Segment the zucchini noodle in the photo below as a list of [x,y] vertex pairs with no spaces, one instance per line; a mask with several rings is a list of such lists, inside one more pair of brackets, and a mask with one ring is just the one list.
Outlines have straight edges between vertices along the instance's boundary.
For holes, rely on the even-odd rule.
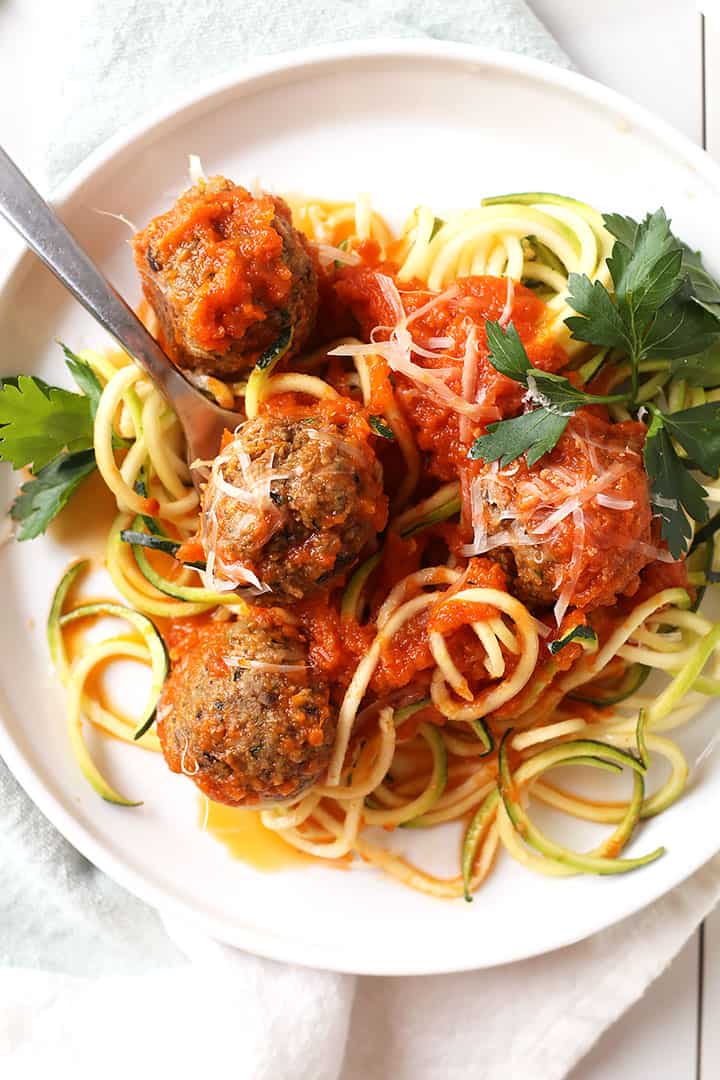
[[303,394],[317,399],[338,397],[337,392],[327,383],[323,380],[314,376],[298,373],[287,373],[289,374],[271,376],[266,382],[262,390],[258,395],[258,404],[261,404],[276,394],[293,393]]
[[450,599],[450,603],[469,602],[490,606],[510,616],[513,620],[522,640],[520,658],[513,672],[500,682],[480,694],[469,703],[461,704],[453,700],[447,689],[451,674],[439,664],[433,675],[431,686],[432,700],[441,713],[457,721],[469,721],[492,712],[516,696],[527,683],[535,668],[538,656],[538,637],[533,618],[522,603],[500,590],[473,588],[456,593]]
[[[287,200],[320,265],[329,270],[369,266],[396,325],[378,327],[363,340],[347,336],[288,360],[292,327],[268,367],[232,383],[197,373],[189,377],[203,392],[245,420],[282,407],[275,399],[291,394],[320,413],[348,397],[375,435],[393,476],[388,527],[350,569],[337,609],[340,636],[364,635],[337,690],[337,732],[326,776],[290,800],[261,807],[261,824],[293,847],[327,863],[356,856],[410,888],[437,898],[474,897],[503,847],[517,863],[547,876],[625,873],[661,856],[661,849],[630,858],[622,853],[644,820],[662,812],[682,795],[691,769],[671,733],[688,723],[709,697],[720,695],[720,626],[695,610],[700,602],[683,587],[660,588],[636,602],[628,596],[603,629],[566,620],[552,630],[505,588],[477,582],[463,553],[487,550],[447,541],[475,495],[455,474],[425,474],[435,430],[416,432],[398,384],[401,375],[418,395],[457,413],[460,448],[465,456],[473,423],[491,423],[475,384],[483,337],[469,333],[464,358],[444,356],[454,340],[431,328],[427,345],[412,338],[417,319],[458,295],[457,279],[476,274],[506,278],[505,324],[511,316],[517,282],[529,285],[547,306],[545,330],[569,355],[582,386],[603,371],[608,394],[629,378],[626,367],[607,371],[608,349],[592,352],[567,332],[569,278],[572,272],[609,285],[607,262],[614,242],[597,210],[551,193],[533,192],[488,197],[480,206],[443,215],[419,205],[396,236],[364,195],[343,202],[292,196]],[[92,430],[96,465],[118,508],[107,537],[104,565],[127,607],[107,601],[75,606],[67,602],[87,565],[71,565],[57,589],[47,630],[52,658],[68,699],[68,733],[81,771],[101,796],[124,807],[139,805],[120,794],[97,769],[84,738],[87,724],[123,742],[158,753],[161,741],[150,727],[167,662],[162,636],[169,621],[190,619],[231,620],[249,610],[237,593],[212,591],[212,558],[177,561],[199,536],[200,500],[187,464],[182,430],[164,399],[128,354],[87,351],[81,355],[102,385]],[[451,823],[460,830],[460,875],[442,879],[414,864],[401,852],[412,832]],[[664,400],[666,413],[720,399],[720,392],[693,387],[673,375],[669,361],[651,358],[641,362],[638,402]],[[118,660],[151,669],[151,698],[141,716],[132,720],[108,704],[99,688],[102,669]],[[591,851],[572,851],[542,833],[530,816],[535,801],[575,819],[612,827],[609,836]],[[557,772],[571,765],[631,775],[632,791],[623,799],[596,799],[556,783]],[[703,535],[688,578],[702,592],[720,568],[717,537]],[[130,622],[130,632],[83,641],[70,628],[109,617]],[[394,660],[416,650],[415,682],[384,685]],[[552,508],[560,520],[589,502],[592,490]],[[446,384],[444,362],[462,365],[462,397]],[[634,501],[614,497],[607,485],[596,497],[600,506],[628,510]],[[647,759],[663,763],[664,780],[647,788]],[[720,503],[720,484],[704,482],[709,505]],[[182,772],[191,777],[200,767],[182,752]],[[609,409],[616,421],[631,417],[621,403]],[[158,322],[146,304],[142,315],[154,333]],[[302,621],[302,612],[287,608],[287,623]],[[407,291],[420,294],[412,309],[403,301]],[[500,529],[518,529],[512,511]],[[415,364],[412,355],[429,359],[437,366]]]

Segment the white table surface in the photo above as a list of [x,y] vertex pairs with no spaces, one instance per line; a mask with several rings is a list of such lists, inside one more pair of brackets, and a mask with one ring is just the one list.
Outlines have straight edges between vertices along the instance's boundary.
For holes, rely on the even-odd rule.
[[[569,54],[580,71],[624,93],[656,112],[720,159],[720,14],[716,21],[702,17],[694,0],[527,0]],[[586,1059],[573,1072],[570,1080],[717,1080],[720,1076],[720,907],[640,1002],[606,1033]]]

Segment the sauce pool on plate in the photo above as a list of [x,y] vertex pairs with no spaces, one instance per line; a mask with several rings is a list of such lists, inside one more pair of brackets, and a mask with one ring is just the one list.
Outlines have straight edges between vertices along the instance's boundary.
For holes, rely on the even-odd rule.
[[232,856],[260,871],[275,871],[302,864],[317,862],[313,857],[295,849],[285,842],[280,836],[263,826],[259,812],[230,807],[201,798],[199,820],[201,827],[226,847]]

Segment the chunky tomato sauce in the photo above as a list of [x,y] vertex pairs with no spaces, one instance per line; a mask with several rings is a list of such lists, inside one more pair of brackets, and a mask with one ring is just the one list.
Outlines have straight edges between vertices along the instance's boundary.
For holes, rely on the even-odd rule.
[[[500,319],[507,300],[506,280],[490,277],[470,277],[459,282],[456,293],[412,321],[412,335],[419,346],[426,347],[435,338],[449,338],[453,343],[442,350],[442,360],[423,357],[423,367],[448,369],[447,356],[454,357],[458,364],[443,377],[447,386],[458,394],[462,394],[462,361],[470,331],[477,336],[477,362],[473,385],[473,399],[484,407],[484,422],[476,428],[483,432],[489,423],[520,411],[524,390],[519,384],[498,373],[489,362],[485,331],[486,321]],[[468,437],[461,438],[460,420],[456,412],[444,406],[402,374],[395,374],[397,394],[420,447],[427,455],[427,473],[443,480],[455,479],[467,466]],[[512,320],[534,365],[544,370],[557,371],[567,363],[566,353],[551,337],[546,306],[530,289],[515,284],[512,312]],[[349,267],[339,272],[336,292],[348,305],[360,326],[361,334],[366,341],[375,327],[393,325],[395,318],[378,283],[375,271],[365,267]],[[421,310],[431,297],[419,282],[409,286],[401,285],[403,305],[409,316]],[[381,331],[375,338],[384,339]]]
[[[444,598],[406,623],[381,655],[371,688],[382,695],[422,678],[435,665],[428,646],[428,633],[435,629],[444,635],[451,655],[464,673],[473,672],[475,689],[482,681],[484,651],[468,624],[497,614],[494,608],[450,599],[457,590],[474,586],[514,592],[517,583],[512,558],[499,549],[468,561],[462,551],[472,537],[471,492],[473,480],[492,467],[467,458],[474,437],[486,433],[489,423],[523,413],[525,388],[497,372],[488,358],[486,323],[507,317],[508,287],[505,279],[469,276],[436,300],[421,281],[398,282],[394,263],[381,261],[377,246],[370,241],[357,248],[363,264],[333,268],[321,284],[321,316],[335,332],[356,334],[364,341],[387,341],[398,317],[378,275],[395,279],[414,343],[438,356],[413,354],[413,362],[428,370],[437,370],[449,390],[481,407],[469,422],[435,394],[378,355],[367,359],[371,397],[367,411],[383,416],[391,405],[398,407],[423,458],[419,493],[436,490],[438,482],[460,480],[463,510],[461,525],[439,526],[405,540],[390,532],[386,537],[382,561],[367,583],[365,624],[348,621],[335,627],[332,670],[347,679],[367,647],[378,606],[397,582],[426,564],[444,563],[449,554],[464,571],[461,581],[445,591]],[[639,423],[611,424],[605,407],[579,409],[555,449],[530,470],[524,457],[512,464],[513,515],[527,528],[580,493],[579,506],[561,519],[543,543],[543,565],[538,564],[538,596],[559,594],[571,574],[570,609],[558,630],[551,612],[538,612],[555,637],[590,619],[603,639],[605,621],[617,626],[618,603],[625,597],[637,600],[671,583],[687,585],[685,566],[654,560],[662,546],[651,529],[651,510],[642,458],[645,427]],[[567,355],[554,339],[548,309],[531,289],[514,284],[510,316],[532,363],[543,371],[558,372],[567,367]],[[573,641],[550,659],[546,645],[541,645],[539,662],[548,685],[583,656],[583,648]],[[402,479],[404,462],[394,445],[377,441],[390,495]],[[606,501],[583,497],[583,488],[595,483]],[[328,375],[341,392],[347,392],[339,366]],[[468,338],[477,344],[472,371],[467,370]],[[507,655],[508,670],[517,661]],[[327,643],[322,651],[327,665]]]
[[[432,632],[442,633],[451,657],[475,694],[488,684],[485,649],[471,625],[498,616],[494,606],[452,598],[463,589],[482,588],[518,594],[548,627],[549,641],[565,636],[575,626],[589,622],[603,642],[622,615],[623,597],[635,602],[670,585],[688,586],[684,565],[655,560],[662,548],[654,531],[642,456],[645,426],[633,422],[612,424],[605,407],[582,408],[573,415],[555,448],[530,469],[524,456],[505,468],[468,458],[470,446],[493,422],[517,416],[527,408],[525,387],[497,372],[489,359],[486,322],[511,319],[534,366],[549,373],[564,370],[569,358],[553,337],[549,310],[531,289],[493,277],[467,277],[437,297],[421,281],[399,282],[395,263],[382,261],[376,243],[369,241],[353,246],[361,264],[334,266],[319,273],[320,312],[310,344],[319,349],[331,339],[352,335],[366,342],[388,343],[399,316],[383,279],[394,282],[416,347],[411,363],[438,376],[457,401],[466,402],[470,410],[460,411],[430,387],[378,354],[365,357],[363,404],[353,369],[343,357],[328,357],[317,371],[341,396],[319,400],[298,392],[277,395],[260,407],[276,416],[325,418],[343,427],[382,462],[386,495],[391,503],[408,471],[398,440],[407,437],[420,450],[421,472],[413,503],[436,491],[440,483],[460,480],[462,510],[460,524],[441,522],[404,537],[390,527],[364,555],[369,559],[379,549],[382,555],[364,584],[359,609],[341,615],[342,586],[327,597],[298,604],[292,611],[309,643],[309,664],[331,680],[338,703],[376,634],[378,609],[396,584],[423,566],[451,564],[462,574],[457,582],[439,591],[437,600],[403,624],[382,651],[368,690],[379,699],[415,687],[427,692],[434,661],[428,639]],[[504,494],[490,530],[515,527],[532,532],[554,511],[559,519],[536,546],[501,546],[480,557],[469,557],[473,539],[473,485],[492,473]],[[581,644],[572,641],[553,656],[542,641],[536,677],[499,715],[511,716],[553,693],[554,679],[584,656]],[[215,217],[202,213],[192,223],[193,232],[210,245],[226,290],[232,271],[225,266],[221,230]],[[262,213],[257,219],[257,248],[248,254],[273,277],[273,247]],[[379,534],[385,527],[388,510],[385,503],[364,508]],[[248,213],[242,198],[224,193],[220,214]],[[289,555],[289,560],[317,560],[312,537]],[[559,629],[550,608],[564,589],[569,599]],[[392,438],[382,438],[376,423],[393,416]],[[165,233],[165,244],[183,245],[184,233]],[[506,674],[511,674],[519,658],[505,649]],[[282,274],[267,288],[285,289]],[[243,319],[241,297],[235,318]]]
[[[182,194],[171,210],[153,220],[135,237],[134,244],[141,273],[145,272],[144,260],[150,258],[152,270],[164,268],[170,289],[177,280],[179,295],[187,297],[187,328],[190,336],[205,351],[222,354],[254,324],[266,318],[266,309],[282,307],[290,296],[294,274],[283,258],[283,238],[273,224],[280,214],[289,221],[289,212],[285,204],[269,195],[255,197],[237,185],[215,186],[211,183],[202,189],[192,188]],[[243,242],[240,248],[235,238],[242,234]]]

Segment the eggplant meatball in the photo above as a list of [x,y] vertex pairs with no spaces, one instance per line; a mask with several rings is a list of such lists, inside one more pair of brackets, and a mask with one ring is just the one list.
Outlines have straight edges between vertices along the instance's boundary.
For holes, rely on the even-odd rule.
[[483,527],[490,536],[505,535],[509,547],[497,549],[498,558],[514,580],[514,593],[532,608],[549,607],[558,601],[561,613],[570,605],[588,610],[616,603],[618,596],[631,595],[639,588],[641,570],[654,559],[648,482],[641,457],[645,428],[636,422],[612,424],[581,409],[571,420],[555,448],[530,469],[522,458],[503,470],[491,466],[480,479]]
[[246,190],[219,176],[193,186],[181,196],[170,211],[153,219],[134,239],[135,259],[146,298],[159,318],[166,351],[180,367],[230,380],[250,370],[261,355],[291,330],[289,356],[298,351],[310,335],[317,309],[317,275],[304,237],[292,226],[289,206],[281,199],[264,193],[254,197]]
[[262,415],[243,424],[216,460],[202,498],[201,537],[206,554],[209,577],[220,585],[252,586],[254,604],[288,604],[325,593],[356,561],[361,551],[384,525],[388,514],[380,465],[356,423],[354,432],[340,422],[316,418],[292,419]]
[[307,643],[299,631],[278,621],[272,612],[262,612],[231,623],[215,622],[193,631],[181,648],[172,650],[174,663],[158,704],[158,732],[166,762],[172,771],[186,774],[212,800],[234,806],[247,806],[296,796],[320,778],[329,764],[336,731],[336,718],[330,707],[328,686],[307,668]]

